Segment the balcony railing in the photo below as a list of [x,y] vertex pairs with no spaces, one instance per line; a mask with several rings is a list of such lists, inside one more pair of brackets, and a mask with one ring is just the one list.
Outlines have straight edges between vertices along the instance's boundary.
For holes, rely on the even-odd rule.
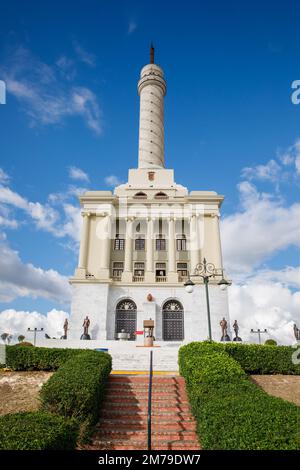
[[113,281],[121,281],[122,276],[120,275],[113,275]]
[[144,280],[144,276],[133,276],[133,282],[143,282]]
[[162,283],[167,281],[167,277],[165,276],[156,276],[156,282]]

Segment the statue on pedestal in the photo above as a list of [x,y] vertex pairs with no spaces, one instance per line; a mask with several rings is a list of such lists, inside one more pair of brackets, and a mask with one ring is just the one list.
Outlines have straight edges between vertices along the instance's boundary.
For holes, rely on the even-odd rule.
[[221,330],[222,332],[221,341],[230,341],[230,338],[227,332],[227,322],[224,316],[223,318],[220,322]]
[[80,339],[85,340],[89,340],[91,339],[89,334],[88,331],[90,325],[90,321],[87,315],[84,320],[83,325],[82,325],[84,330],[82,335]]
[[300,341],[300,330],[295,323],[293,327],[294,331],[294,334],[296,341]]
[[63,339],[67,339],[68,323],[68,319],[66,318],[64,322],[63,328],[64,332],[64,335],[60,338]]
[[239,326],[237,320],[235,320],[233,325],[233,329],[235,333],[235,338],[234,336],[233,341],[237,341],[239,342],[243,340],[238,336],[239,328]]

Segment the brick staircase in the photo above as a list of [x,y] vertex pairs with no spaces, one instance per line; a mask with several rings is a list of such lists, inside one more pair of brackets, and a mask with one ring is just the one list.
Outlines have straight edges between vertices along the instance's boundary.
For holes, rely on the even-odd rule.
[[[91,445],[85,446],[85,449],[96,450],[147,450],[147,444],[148,376],[111,375],[109,381],[99,421],[93,436]],[[153,375],[152,404],[152,450],[195,450],[200,449],[195,431],[195,422],[190,410],[185,388],[184,378],[177,376],[157,376]]]

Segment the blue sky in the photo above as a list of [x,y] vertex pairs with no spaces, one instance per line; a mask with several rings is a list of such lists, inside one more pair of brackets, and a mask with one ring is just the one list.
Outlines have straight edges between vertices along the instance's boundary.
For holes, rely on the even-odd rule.
[[[7,81],[7,104],[0,106],[0,225],[2,253],[0,264],[0,312],[11,312],[10,319],[18,312],[35,312],[46,315],[51,311],[69,312],[67,276],[73,273],[77,260],[79,223],[77,195],[83,189],[110,189],[109,181],[126,181],[128,168],[137,166],[138,118],[139,103],[136,87],[140,69],[148,60],[149,43],[153,40],[156,50],[156,62],[164,68],[168,88],[165,105],[166,161],[168,167],[174,167],[176,180],[190,189],[213,189],[226,196],[223,211],[222,233],[226,266],[236,283],[232,290],[234,315],[248,303],[252,309],[253,326],[263,323],[275,330],[280,317],[286,321],[282,328],[288,329],[292,321],[299,321],[300,289],[299,249],[300,231],[299,189],[300,173],[300,107],[291,102],[291,82],[299,78],[300,6],[295,2],[229,2],[167,1],[137,2],[75,1],[70,8],[70,2],[29,1],[25,2],[11,0],[0,6],[0,79]],[[270,286],[270,297],[257,300],[257,286]],[[280,308],[281,315],[274,316],[275,308]],[[244,298],[245,285],[248,297]],[[7,313],[2,318],[7,322]]]

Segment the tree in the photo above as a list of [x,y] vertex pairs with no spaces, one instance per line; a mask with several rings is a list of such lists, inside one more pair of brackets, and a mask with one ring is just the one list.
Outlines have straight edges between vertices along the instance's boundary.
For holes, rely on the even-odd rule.
[[7,333],[2,333],[1,335],[1,339],[3,340],[4,344],[9,336],[9,334]]
[[20,343],[24,341],[25,340],[25,336],[23,335],[19,335],[18,338],[18,340]]
[[10,344],[11,341],[13,337],[13,335],[9,334],[8,335],[6,340],[8,345],[9,344]]

